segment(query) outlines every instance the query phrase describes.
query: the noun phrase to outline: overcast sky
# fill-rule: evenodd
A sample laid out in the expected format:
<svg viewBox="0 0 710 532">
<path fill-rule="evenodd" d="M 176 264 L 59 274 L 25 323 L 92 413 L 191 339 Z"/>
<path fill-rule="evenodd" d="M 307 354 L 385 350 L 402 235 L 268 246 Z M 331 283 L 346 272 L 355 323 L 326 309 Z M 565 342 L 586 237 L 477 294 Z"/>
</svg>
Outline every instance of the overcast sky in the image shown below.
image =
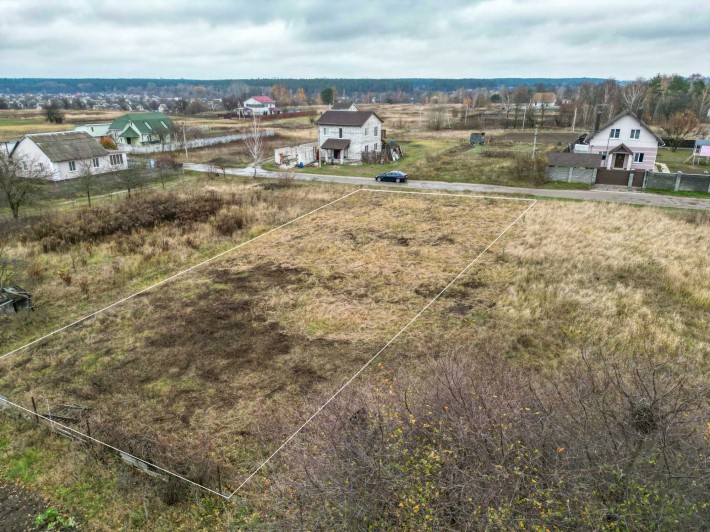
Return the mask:
<svg viewBox="0 0 710 532">
<path fill-rule="evenodd" d="M 651 76 L 658 72 L 688 74 L 699 72 L 710 76 L 710 2 L 706 0 L 421 0 L 251 0 L 145 0 L 121 2 L 101 0 L 0 0 L 0 77 L 151 77 L 208 79 L 272 77 L 613 77 L 620 79 Z"/>
</svg>

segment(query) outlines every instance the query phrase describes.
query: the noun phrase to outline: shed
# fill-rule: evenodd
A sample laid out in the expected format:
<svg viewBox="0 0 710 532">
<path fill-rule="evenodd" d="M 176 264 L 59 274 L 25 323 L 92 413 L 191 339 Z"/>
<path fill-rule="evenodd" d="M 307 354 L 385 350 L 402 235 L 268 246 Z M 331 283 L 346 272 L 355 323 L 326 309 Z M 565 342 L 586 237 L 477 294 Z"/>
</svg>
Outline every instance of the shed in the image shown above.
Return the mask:
<svg viewBox="0 0 710 532">
<path fill-rule="evenodd" d="M 17 287 L 8 286 L 0 290 L 0 313 L 13 314 L 20 312 L 22 310 L 33 310 L 32 301 L 32 296 L 30 292 Z"/>
</svg>

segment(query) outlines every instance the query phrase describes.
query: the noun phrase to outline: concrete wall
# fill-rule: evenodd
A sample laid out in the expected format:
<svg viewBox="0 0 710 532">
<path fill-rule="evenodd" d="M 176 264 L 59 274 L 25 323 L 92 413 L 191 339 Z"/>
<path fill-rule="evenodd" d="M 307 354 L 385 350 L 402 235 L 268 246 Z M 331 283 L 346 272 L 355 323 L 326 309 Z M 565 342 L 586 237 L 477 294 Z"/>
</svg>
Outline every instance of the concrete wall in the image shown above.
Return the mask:
<svg viewBox="0 0 710 532">
<path fill-rule="evenodd" d="M 710 193 L 710 174 L 685 174 L 681 172 L 673 173 L 667 173 L 647 172 L 644 181 L 644 188 L 666 190 L 700 192 Z"/>
<path fill-rule="evenodd" d="M 581 183 L 590 185 L 594 183 L 596 178 L 596 169 L 581 168 L 573 167 L 555 167 L 551 166 L 546 169 L 546 174 L 547 180 L 552 181 L 572 183 Z"/>
</svg>

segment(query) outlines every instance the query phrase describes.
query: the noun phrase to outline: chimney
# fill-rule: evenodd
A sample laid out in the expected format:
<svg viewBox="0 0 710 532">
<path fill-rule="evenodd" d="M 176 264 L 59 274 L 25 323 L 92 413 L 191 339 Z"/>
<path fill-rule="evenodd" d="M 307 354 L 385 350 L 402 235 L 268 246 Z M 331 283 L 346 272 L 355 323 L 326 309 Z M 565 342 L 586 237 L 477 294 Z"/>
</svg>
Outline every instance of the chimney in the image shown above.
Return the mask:
<svg viewBox="0 0 710 532">
<path fill-rule="evenodd" d="M 601 121 L 601 117 L 602 113 L 601 111 L 597 111 L 595 123 L 594 132 L 596 133 L 599 129 Z"/>
</svg>

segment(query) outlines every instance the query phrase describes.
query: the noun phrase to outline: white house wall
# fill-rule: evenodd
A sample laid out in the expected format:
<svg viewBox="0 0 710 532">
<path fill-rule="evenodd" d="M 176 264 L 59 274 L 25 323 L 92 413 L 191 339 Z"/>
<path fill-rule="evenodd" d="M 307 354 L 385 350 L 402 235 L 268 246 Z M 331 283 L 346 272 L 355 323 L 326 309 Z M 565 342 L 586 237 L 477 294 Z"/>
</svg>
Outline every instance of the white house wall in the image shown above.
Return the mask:
<svg viewBox="0 0 710 532">
<path fill-rule="evenodd" d="M 347 159 L 350 161 L 360 161 L 362 152 L 363 153 L 367 145 L 369 151 L 375 150 L 380 151 L 381 147 L 380 143 L 382 123 L 375 115 L 371 115 L 362 127 L 342 127 L 343 131 L 342 137 L 339 136 L 339 126 L 330 126 L 321 125 L 318 127 L 319 133 L 319 141 L 318 145 L 322 146 L 327 139 L 337 139 L 341 138 L 350 140 L 350 145 L 347 151 Z M 377 135 L 375 135 L 375 127 L 377 127 Z"/>
<path fill-rule="evenodd" d="M 627 163 L 627 169 L 653 170 L 658 148 L 658 139 L 632 116 L 625 115 L 612 124 L 593 135 L 589 142 L 590 148 L 590 153 L 608 152 L 623 143 L 634 153 L 644 153 L 644 160 L 640 163 L 631 162 L 630 169 Z M 620 129 L 620 137 L 616 139 L 609 137 L 611 129 Z M 639 139 L 631 139 L 631 129 L 640 129 Z M 606 167 L 613 166 L 612 157 L 607 156 L 604 162 Z M 629 156 L 633 162 L 633 155 Z"/>
</svg>

